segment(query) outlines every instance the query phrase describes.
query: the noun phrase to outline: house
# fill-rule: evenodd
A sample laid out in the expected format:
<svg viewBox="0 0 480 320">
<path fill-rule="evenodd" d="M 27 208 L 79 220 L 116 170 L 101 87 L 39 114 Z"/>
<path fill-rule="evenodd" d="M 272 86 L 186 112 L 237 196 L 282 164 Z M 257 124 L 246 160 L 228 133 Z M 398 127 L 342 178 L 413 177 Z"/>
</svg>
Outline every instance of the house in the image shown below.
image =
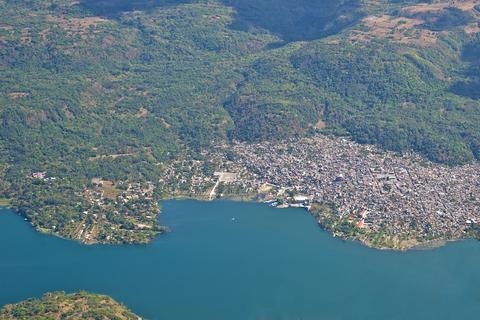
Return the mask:
<svg viewBox="0 0 480 320">
<path fill-rule="evenodd" d="M 310 199 L 306 196 L 302 195 L 295 195 L 294 197 L 294 201 L 297 202 L 304 202 L 309 200 Z"/>
<path fill-rule="evenodd" d="M 46 172 L 34 172 L 36 173 L 32 173 L 32 178 L 37 179 L 45 179 L 46 177 Z"/>
</svg>

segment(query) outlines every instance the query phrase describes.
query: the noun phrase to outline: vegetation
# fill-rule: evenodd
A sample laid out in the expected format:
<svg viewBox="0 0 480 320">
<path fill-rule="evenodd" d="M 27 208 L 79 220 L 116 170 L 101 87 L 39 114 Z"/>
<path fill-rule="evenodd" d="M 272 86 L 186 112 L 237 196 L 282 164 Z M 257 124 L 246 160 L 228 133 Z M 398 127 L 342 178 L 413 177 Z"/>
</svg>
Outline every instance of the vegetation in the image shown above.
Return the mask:
<svg viewBox="0 0 480 320">
<path fill-rule="evenodd" d="M 358 241 L 368 246 L 380 249 L 407 250 L 412 248 L 429 247 L 435 247 L 443 244 L 445 239 L 417 239 L 415 235 L 403 234 L 401 236 L 381 231 L 372 231 L 360 216 L 356 215 L 344 216 L 339 215 L 334 205 L 326 203 L 314 203 L 311 208 L 312 215 L 316 217 L 320 226 L 326 230 L 343 239 Z"/>
<path fill-rule="evenodd" d="M 136 207 L 115 204 L 116 198 L 103 207 L 95 207 L 87 196 L 92 193 L 91 179 L 111 181 L 114 187 L 150 182 L 156 185 L 152 201 L 171 196 L 158 182 L 163 173 L 161 164 L 177 158 L 197 157 L 201 149 L 233 140 L 259 141 L 305 135 L 321 130 L 328 134 L 348 135 L 358 142 L 371 143 L 400 152 L 414 150 L 433 160 L 453 165 L 480 159 L 480 88 L 478 52 L 480 39 L 477 33 L 479 10 L 461 5 L 463 1 L 445 5 L 443 9 L 418 12 L 414 6 L 422 1 L 379 1 L 345 0 L 341 1 L 233 0 L 100 0 L 5 0 L 0 3 L 0 194 L 39 230 L 75 239 L 87 211 L 103 218 L 102 230 L 91 231 L 106 241 L 147 242 L 161 230 L 157 224 L 147 222 L 148 231 L 137 232 L 149 213 L 135 208 L 152 206 L 147 200 Z M 48 180 L 33 178 L 32 173 L 46 172 Z M 438 0 L 425 2 L 426 6 L 446 2 Z"/>
<path fill-rule="evenodd" d="M 31 299 L 12 305 L 8 305 L 0 309 L 0 320 L 49 320 L 60 319 L 71 320 L 75 319 L 118 320 L 137 320 L 141 318 L 107 296 L 90 294 L 85 292 L 81 292 L 73 294 L 66 294 L 62 292 L 46 293 L 41 299 Z"/>
<path fill-rule="evenodd" d="M 480 120 L 478 102 L 473 100 L 468 101 L 461 97 L 448 93 L 448 84 L 440 79 L 436 69 L 436 62 L 430 60 L 439 55 L 426 49 L 420 54 L 413 51 L 399 52 L 399 48 L 393 44 L 381 50 L 368 48 L 357 48 L 345 42 L 339 49 L 337 45 L 314 44 L 293 57 L 293 65 L 312 77 L 321 88 L 331 93 L 325 104 L 325 118 L 327 122 L 347 130 L 360 143 L 374 143 L 395 151 L 416 150 L 434 161 L 456 164 L 472 161 L 477 155 L 479 133 L 475 128 Z"/>
<path fill-rule="evenodd" d="M 321 1 L 299 0 L 295 1 L 281 0 L 221 0 L 217 2 L 227 7 L 231 7 L 235 10 L 234 19 L 230 26 L 237 30 L 256 32 L 259 29 L 267 30 L 271 33 L 279 36 L 282 42 L 317 39 L 324 36 L 336 33 L 355 22 L 364 14 L 360 10 L 360 4 L 358 0 L 325 0 Z M 83 0 L 82 4 L 97 15 L 116 16 L 126 11 L 141 10 L 150 10 L 175 5 L 201 2 L 193 0 L 136 0 L 127 2 L 120 0 Z"/>
</svg>

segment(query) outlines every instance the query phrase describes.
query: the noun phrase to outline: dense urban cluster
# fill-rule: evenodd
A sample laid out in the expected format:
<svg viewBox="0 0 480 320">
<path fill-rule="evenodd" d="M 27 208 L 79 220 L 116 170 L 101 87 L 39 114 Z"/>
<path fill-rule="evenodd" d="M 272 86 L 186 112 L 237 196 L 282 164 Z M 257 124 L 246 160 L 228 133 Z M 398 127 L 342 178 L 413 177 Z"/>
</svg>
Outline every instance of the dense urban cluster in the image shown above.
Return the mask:
<svg viewBox="0 0 480 320">
<path fill-rule="evenodd" d="M 250 172 L 254 172 L 253 181 L 258 184 L 270 183 L 280 188 L 287 188 L 306 195 L 314 202 L 330 203 L 334 205 L 339 219 L 350 219 L 357 227 L 397 237 L 403 235 L 407 239 L 429 240 L 443 238 L 461 237 L 465 229 L 480 221 L 480 185 L 478 164 L 455 167 L 449 167 L 431 163 L 412 155 L 401 156 L 386 152 L 380 152 L 372 146 L 362 146 L 349 141 L 319 137 L 282 144 L 267 143 L 260 145 L 237 145 L 235 149 L 239 155 L 239 160 Z"/>
<path fill-rule="evenodd" d="M 336 139 L 320 136 L 296 140 L 252 144 L 236 143 L 228 156 L 219 154 L 218 148 L 213 156 L 221 167 L 215 176 L 202 176 L 201 169 L 182 182 L 191 183 L 192 191 L 203 180 L 210 186 L 217 181 L 208 194 L 210 198 L 235 196 L 239 194 L 255 196 L 257 200 L 268 201 L 277 206 L 305 206 L 318 216 L 319 222 L 338 236 L 356 238 L 372 246 L 400 248 L 410 247 L 433 241 L 466 238 L 480 221 L 480 166 L 476 164 L 452 167 L 432 163 L 412 154 L 399 155 L 394 153 L 381 151 L 373 146 L 362 145 L 343 139 Z"/>
</svg>

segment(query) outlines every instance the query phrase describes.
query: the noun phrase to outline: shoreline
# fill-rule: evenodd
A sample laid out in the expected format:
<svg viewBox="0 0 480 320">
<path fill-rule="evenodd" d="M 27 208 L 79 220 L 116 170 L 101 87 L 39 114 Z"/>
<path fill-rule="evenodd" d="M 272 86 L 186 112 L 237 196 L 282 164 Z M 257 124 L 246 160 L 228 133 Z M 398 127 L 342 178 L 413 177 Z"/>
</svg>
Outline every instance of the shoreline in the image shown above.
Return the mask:
<svg viewBox="0 0 480 320">
<path fill-rule="evenodd" d="M 345 237 L 336 233 L 322 225 L 318 220 L 316 213 L 312 211 L 311 206 L 301 206 L 293 204 L 286 204 L 279 206 L 272 206 L 268 204 L 275 201 L 264 201 L 259 199 L 258 194 L 251 194 L 247 196 L 225 196 L 220 198 L 210 199 L 207 196 L 203 197 L 179 196 L 169 197 L 160 200 L 160 203 L 164 201 L 178 201 L 189 200 L 203 202 L 226 201 L 239 202 L 254 203 L 260 205 L 265 205 L 270 206 L 276 209 L 284 209 L 288 208 L 297 209 L 304 209 L 310 215 L 315 218 L 315 222 L 323 231 L 328 232 L 331 237 L 338 238 L 344 241 L 350 241 L 358 243 L 363 246 L 371 249 L 385 251 L 404 252 L 409 251 L 432 250 L 446 246 L 448 243 L 466 240 L 470 239 L 475 240 L 475 236 L 450 239 L 436 239 L 420 242 L 416 239 L 408 240 L 409 239 L 403 241 L 412 242 L 412 245 L 408 246 L 404 246 L 394 247 L 382 245 L 377 246 L 359 237 Z M 166 233 L 170 232 L 168 229 Z"/>
<path fill-rule="evenodd" d="M 11 204 L 9 199 L 4 198 L 0 198 L 0 208 L 4 208 L 11 209 Z"/>
<path fill-rule="evenodd" d="M 446 246 L 448 243 L 471 239 L 475 240 L 475 236 L 470 236 L 448 239 L 441 238 L 425 241 L 418 241 L 418 239 L 407 239 L 399 240 L 398 244 L 407 243 L 411 245 L 406 245 L 388 246 L 385 242 L 396 240 L 392 237 L 386 237 L 384 242 L 373 244 L 368 238 L 352 235 L 346 235 L 335 231 L 330 228 L 321 221 L 321 214 L 315 211 L 309 206 L 298 205 L 289 203 L 276 206 L 271 205 L 272 201 L 264 201 L 259 199 L 258 194 L 247 194 L 242 196 L 227 196 L 210 199 L 207 196 L 203 197 L 193 197 L 189 195 L 178 195 L 165 197 L 158 201 L 160 208 L 157 218 L 158 222 L 162 214 L 161 207 L 161 203 L 167 201 L 192 201 L 207 202 L 224 201 L 253 203 L 259 205 L 266 205 L 278 209 L 292 208 L 293 209 L 305 209 L 306 212 L 315 219 L 315 223 L 324 231 L 329 233 L 330 236 L 341 240 L 354 242 L 371 249 L 385 251 L 391 251 L 400 252 L 413 251 L 432 250 Z M 37 228 L 34 224 L 29 223 L 35 232 L 69 241 L 73 241 L 87 246 L 94 245 L 110 245 L 114 246 L 121 245 L 149 245 L 161 236 L 171 232 L 168 226 L 161 226 L 162 228 L 155 236 L 143 242 L 104 242 L 100 241 L 92 242 L 85 242 L 78 239 L 72 239 L 46 229 Z M 0 209 L 7 209 L 19 216 L 26 219 L 23 214 L 15 210 L 15 209 L 0 202 Z M 140 230 L 131 230 L 133 232 Z M 26 220 L 23 222 L 30 222 Z"/>
</svg>

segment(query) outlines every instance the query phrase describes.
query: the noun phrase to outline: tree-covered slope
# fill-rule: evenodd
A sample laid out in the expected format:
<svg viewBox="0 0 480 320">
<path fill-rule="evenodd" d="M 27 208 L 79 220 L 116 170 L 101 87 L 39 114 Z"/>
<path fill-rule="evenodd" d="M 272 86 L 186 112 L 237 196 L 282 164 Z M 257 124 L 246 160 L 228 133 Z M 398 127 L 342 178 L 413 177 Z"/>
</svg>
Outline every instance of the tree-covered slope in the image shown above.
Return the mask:
<svg viewBox="0 0 480 320">
<path fill-rule="evenodd" d="M 109 297 L 82 292 L 71 294 L 66 294 L 62 292 L 46 293 L 41 299 L 31 299 L 11 305 L 4 306 L 0 311 L 0 320 L 25 320 L 76 319 L 88 319 L 109 320 L 113 319 L 122 320 L 137 320 L 141 318 L 134 314 L 126 308 Z"/>
<path fill-rule="evenodd" d="M 39 229 L 77 239 L 87 228 L 91 235 L 107 241 L 146 241 L 162 230 L 149 220 L 158 210 L 151 201 L 168 195 L 157 183 L 164 173 L 162 163 L 188 154 L 199 157 L 199 150 L 233 140 L 258 141 L 306 135 L 316 131 L 350 136 L 354 140 L 401 152 L 414 150 L 435 161 L 456 164 L 480 159 L 479 46 L 479 2 L 475 0 L 452 1 L 364 0 L 239 1 L 235 0 L 100 0 L 0 0 L 0 169 L 2 194 Z M 137 204 L 118 203 L 117 196 L 136 197 L 141 194 Z M 96 196 L 111 195 L 100 204 Z"/>
<path fill-rule="evenodd" d="M 398 151 L 412 149 L 425 155 L 434 161 L 455 164 L 469 162 L 478 157 L 479 133 L 476 128 L 480 120 L 480 111 L 478 101 L 450 93 L 452 84 L 444 80 L 446 72 L 438 62 L 445 63 L 445 58 L 432 50 L 443 50 L 442 54 L 453 54 L 452 49 L 445 44 L 439 44 L 435 49 L 427 48 L 419 51 L 388 44 L 380 50 L 367 47 L 358 48 L 344 42 L 340 48 L 336 45 L 313 45 L 306 48 L 293 57 L 294 66 L 311 77 L 317 85 L 328 92 L 333 99 L 326 104 L 325 115 L 327 122 L 345 130 L 359 142 L 378 144 L 387 149 Z"/>
<path fill-rule="evenodd" d="M 250 31 L 257 29 L 264 29 L 281 37 L 282 41 L 312 40 L 336 33 L 357 21 L 363 15 L 359 0 L 324 0 L 320 1 L 302 0 L 291 1 L 285 0 L 222 0 L 218 2 L 234 9 L 234 19 L 231 23 L 231 27 L 239 30 Z M 165 7 L 190 3 L 192 4 L 202 2 L 197 0 L 135 0 L 131 1 L 117 0 L 82 0 L 81 5 L 97 15 L 103 15 L 111 17 L 117 17 L 125 12 L 138 10 L 147 11 Z"/>
</svg>

